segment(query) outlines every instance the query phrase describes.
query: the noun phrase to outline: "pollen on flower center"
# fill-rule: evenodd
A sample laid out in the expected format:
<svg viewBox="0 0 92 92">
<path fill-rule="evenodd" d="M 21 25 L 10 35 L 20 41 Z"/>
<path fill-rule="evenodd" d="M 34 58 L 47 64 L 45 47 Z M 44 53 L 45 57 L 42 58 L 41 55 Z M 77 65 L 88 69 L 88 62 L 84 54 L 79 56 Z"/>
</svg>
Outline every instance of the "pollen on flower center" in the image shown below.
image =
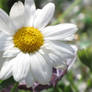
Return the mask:
<svg viewBox="0 0 92 92">
<path fill-rule="evenodd" d="M 15 33 L 14 37 L 13 35 L 13 40 L 15 47 L 19 48 L 22 52 L 27 53 L 32 53 L 40 49 L 40 48 L 44 43 L 43 35 L 42 34 L 39 30 L 34 28 L 35 27 L 24 27 L 20 29 Z"/>
</svg>

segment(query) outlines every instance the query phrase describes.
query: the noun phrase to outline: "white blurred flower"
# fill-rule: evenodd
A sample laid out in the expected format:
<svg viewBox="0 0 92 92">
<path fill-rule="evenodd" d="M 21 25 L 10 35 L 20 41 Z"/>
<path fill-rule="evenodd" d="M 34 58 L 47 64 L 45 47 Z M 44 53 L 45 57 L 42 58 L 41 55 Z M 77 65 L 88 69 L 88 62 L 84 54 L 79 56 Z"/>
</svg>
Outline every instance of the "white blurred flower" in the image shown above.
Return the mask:
<svg viewBox="0 0 92 92">
<path fill-rule="evenodd" d="M 87 90 L 87 86 L 86 82 L 83 82 L 78 85 L 79 92 L 85 92 L 86 88 Z"/>
<path fill-rule="evenodd" d="M 44 85 L 44 84 L 48 84 L 51 79 L 52 73 L 52 69 L 53 67 L 57 67 L 62 65 L 71 64 L 75 61 L 76 53 L 75 54 L 76 50 L 75 47 L 69 44 L 63 43 L 65 41 L 70 41 L 74 38 L 74 34 L 77 30 L 77 29 L 76 25 L 72 24 L 61 24 L 54 26 L 50 26 L 46 27 L 47 25 L 51 20 L 53 16 L 55 8 L 55 5 L 52 3 L 47 4 L 43 9 L 36 9 L 35 5 L 33 0 L 25 0 L 25 4 L 23 6 L 22 2 L 15 3 L 11 9 L 10 14 L 10 16 L 8 16 L 1 8 L 0 11 L 0 31 L 1 29 L 0 36 L 0 50 L 2 53 L 1 57 L 3 61 L 2 65 L 0 67 L 0 79 L 4 80 L 12 76 L 13 76 L 15 80 L 21 83 L 21 82 L 25 82 L 28 87 L 33 86 L 34 83 L 37 82 Z"/>
<path fill-rule="evenodd" d="M 81 20 L 80 21 L 84 19 L 85 18 L 85 14 L 84 13 L 80 13 L 77 18 L 79 19 L 77 20 Z"/>
<path fill-rule="evenodd" d="M 81 8 L 77 5 L 78 6 L 74 7 L 72 11 L 71 10 L 71 15 L 76 14 L 80 9 Z"/>
<path fill-rule="evenodd" d="M 83 0 L 83 4 L 86 6 L 92 5 L 92 0 Z"/>
</svg>

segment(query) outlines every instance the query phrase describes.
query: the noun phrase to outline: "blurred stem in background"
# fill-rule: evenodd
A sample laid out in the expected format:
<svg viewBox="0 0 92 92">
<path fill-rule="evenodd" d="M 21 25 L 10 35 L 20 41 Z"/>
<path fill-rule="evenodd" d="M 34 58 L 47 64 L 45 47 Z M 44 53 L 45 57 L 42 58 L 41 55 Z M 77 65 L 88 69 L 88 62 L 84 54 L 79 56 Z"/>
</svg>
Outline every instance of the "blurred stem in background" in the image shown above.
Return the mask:
<svg viewBox="0 0 92 92">
<path fill-rule="evenodd" d="M 16 82 L 14 85 L 14 86 L 11 90 L 10 92 L 18 92 L 18 85 L 20 84 Z"/>
<path fill-rule="evenodd" d="M 61 22 L 65 17 L 69 15 L 69 14 L 74 8 L 76 6 L 82 1 L 80 0 L 76 0 L 69 6 L 71 7 L 67 8 L 65 12 L 59 16 L 55 23 L 53 24 L 56 24 L 61 23 Z"/>
</svg>

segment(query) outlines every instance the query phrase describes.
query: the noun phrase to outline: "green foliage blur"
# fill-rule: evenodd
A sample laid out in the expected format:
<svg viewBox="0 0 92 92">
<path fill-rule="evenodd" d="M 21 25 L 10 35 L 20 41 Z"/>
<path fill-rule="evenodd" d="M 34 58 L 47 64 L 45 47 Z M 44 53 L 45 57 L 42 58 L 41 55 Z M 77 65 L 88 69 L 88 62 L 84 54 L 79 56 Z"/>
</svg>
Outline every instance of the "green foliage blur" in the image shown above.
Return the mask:
<svg viewBox="0 0 92 92">
<path fill-rule="evenodd" d="M 44 92 L 92 92 L 92 0 L 35 0 L 35 1 L 37 8 L 41 8 L 46 4 L 49 2 L 51 2 L 55 3 L 56 7 L 56 10 L 55 15 L 51 23 L 52 25 L 60 23 L 65 23 L 67 22 L 76 24 L 78 26 L 79 30 L 75 36 L 76 41 L 72 42 L 75 43 L 78 47 L 79 49 L 78 54 L 78 58 L 77 60 L 70 71 L 63 77 L 61 81 L 59 81 L 56 87 L 51 88 L 41 91 Z M 11 90 L 10 92 L 30 92 L 29 90 L 27 91 L 18 89 L 17 86 L 17 85 L 11 78 L 5 81 L 0 81 L 0 92 L 2 92 L 3 88 L 5 88 L 9 85 L 12 84 L 14 86 Z M 0 0 L 0 8 L 1 8 L 7 12 L 9 14 L 10 9 L 15 2 L 19 1 L 19 0 L 4 0 Z M 20 1 L 25 2 L 24 1 L 24 0 L 20 0 Z"/>
</svg>

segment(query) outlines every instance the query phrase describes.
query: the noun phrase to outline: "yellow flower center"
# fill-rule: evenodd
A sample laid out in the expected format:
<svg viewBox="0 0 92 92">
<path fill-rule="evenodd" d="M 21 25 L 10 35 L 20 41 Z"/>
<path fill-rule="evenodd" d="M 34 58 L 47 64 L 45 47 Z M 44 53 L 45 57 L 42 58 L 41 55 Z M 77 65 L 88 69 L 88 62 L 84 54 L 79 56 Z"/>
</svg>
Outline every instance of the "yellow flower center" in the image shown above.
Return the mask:
<svg viewBox="0 0 92 92">
<path fill-rule="evenodd" d="M 40 49 L 40 48 L 44 43 L 43 35 L 42 34 L 39 30 L 32 27 L 24 27 L 20 29 L 15 33 L 15 34 L 13 38 L 13 41 L 15 45 L 15 47 L 19 48 L 22 52 L 27 53 L 32 53 Z"/>
</svg>

